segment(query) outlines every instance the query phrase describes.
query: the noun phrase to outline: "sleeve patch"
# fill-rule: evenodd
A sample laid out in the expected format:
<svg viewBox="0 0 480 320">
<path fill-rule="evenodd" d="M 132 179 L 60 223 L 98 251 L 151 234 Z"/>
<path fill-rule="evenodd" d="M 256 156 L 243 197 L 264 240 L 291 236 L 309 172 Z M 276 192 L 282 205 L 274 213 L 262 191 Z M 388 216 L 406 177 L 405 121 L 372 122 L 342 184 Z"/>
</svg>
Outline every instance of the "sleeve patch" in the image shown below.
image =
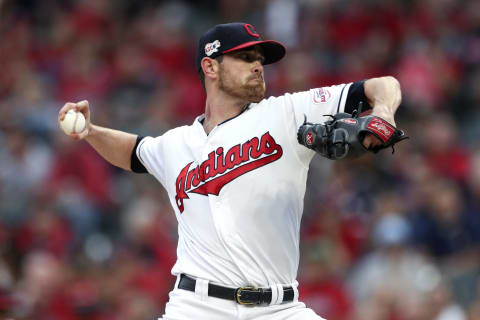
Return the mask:
<svg viewBox="0 0 480 320">
<path fill-rule="evenodd" d="M 318 88 L 313 90 L 313 102 L 316 104 L 322 104 L 326 103 L 330 100 L 332 96 L 330 92 L 327 88 Z"/>
</svg>

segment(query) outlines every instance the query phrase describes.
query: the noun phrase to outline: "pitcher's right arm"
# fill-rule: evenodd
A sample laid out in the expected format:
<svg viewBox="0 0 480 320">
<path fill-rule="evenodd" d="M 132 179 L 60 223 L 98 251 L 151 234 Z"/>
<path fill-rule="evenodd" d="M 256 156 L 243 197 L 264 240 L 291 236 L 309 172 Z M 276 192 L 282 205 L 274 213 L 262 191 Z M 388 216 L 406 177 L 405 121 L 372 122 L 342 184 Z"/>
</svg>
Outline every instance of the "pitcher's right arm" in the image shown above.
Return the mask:
<svg viewBox="0 0 480 320">
<path fill-rule="evenodd" d="M 131 156 L 137 140 L 137 135 L 132 134 L 125 132 L 93 125 L 90 121 L 90 111 L 88 101 L 84 100 L 77 103 L 66 103 L 60 110 L 58 116 L 58 123 L 62 120 L 70 109 L 80 112 L 85 116 L 86 122 L 85 128 L 82 132 L 69 134 L 69 136 L 76 140 L 80 140 L 84 139 L 106 160 L 113 165 L 131 171 Z"/>
</svg>

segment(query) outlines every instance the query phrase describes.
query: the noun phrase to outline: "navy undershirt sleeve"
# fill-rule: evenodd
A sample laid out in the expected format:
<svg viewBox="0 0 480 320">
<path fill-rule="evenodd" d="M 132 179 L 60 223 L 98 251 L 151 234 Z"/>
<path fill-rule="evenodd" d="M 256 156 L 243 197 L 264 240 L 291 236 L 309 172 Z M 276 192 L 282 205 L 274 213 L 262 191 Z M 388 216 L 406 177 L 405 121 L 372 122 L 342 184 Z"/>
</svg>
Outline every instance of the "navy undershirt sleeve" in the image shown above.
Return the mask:
<svg viewBox="0 0 480 320">
<path fill-rule="evenodd" d="M 364 84 L 365 80 L 353 82 L 348 91 L 347 97 L 345 105 L 344 112 L 352 114 L 354 110 L 357 110 L 360 102 L 363 102 L 362 111 L 363 112 L 373 108 L 369 105 L 368 100 L 365 94 L 364 88 Z"/>
<path fill-rule="evenodd" d="M 136 140 L 136 143 L 132 151 L 131 156 L 131 170 L 136 173 L 148 173 L 147 169 L 144 166 L 140 161 L 137 156 L 137 155 L 136 151 L 139 144 L 142 139 L 146 137 L 142 136 L 138 136 Z"/>
</svg>

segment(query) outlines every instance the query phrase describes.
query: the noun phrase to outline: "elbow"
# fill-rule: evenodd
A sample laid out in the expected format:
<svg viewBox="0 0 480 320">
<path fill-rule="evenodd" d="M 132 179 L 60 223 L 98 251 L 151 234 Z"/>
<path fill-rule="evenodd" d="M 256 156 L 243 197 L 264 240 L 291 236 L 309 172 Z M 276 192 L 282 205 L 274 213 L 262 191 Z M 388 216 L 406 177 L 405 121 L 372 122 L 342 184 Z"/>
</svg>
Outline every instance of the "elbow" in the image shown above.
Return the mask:
<svg viewBox="0 0 480 320">
<path fill-rule="evenodd" d="M 402 101 L 402 97 L 401 88 L 400 82 L 395 78 L 391 76 L 389 76 L 389 81 L 391 81 L 394 88 L 397 99 L 397 105 L 400 105 Z"/>
<path fill-rule="evenodd" d="M 364 84 L 365 94 L 370 101 L 374 104 L 377 102 L 387 103 L 389 105 L 398 107 L 400 104 L 402 99 L 401 88 L 399 81 L 395 77 L 391 76 L 382 76 L 384 77 L 372 78 L 367 80 Z"/>
<path fill-rule="evenodd" d="M 400 83 L 395 77 L 391 76 L 385 76 L 380 78 L 379 78 L 384 84 L 384 86 L 392 95 L 395 101 L 394 101 L 397 106 L 400 105 L 400 104 L 402 100 L 401 87 Z"/>
<path fill-rule="evenodd" d="M 399 91 L 401 90 L 400 82 L 394 77 L 392 76 L 386 76 L 382 78 L 389 83 L 392 87 Z"/>
<path fill-rule="evenodd" d="M 400 91 L 400 82 L 393 76 L 388 75 L 390 76 L 385 76 L 377 78 L 373 78 L 376 79 L 378 81 L 382 82 L 384 86 L 392 88 Z"/>
</svg>

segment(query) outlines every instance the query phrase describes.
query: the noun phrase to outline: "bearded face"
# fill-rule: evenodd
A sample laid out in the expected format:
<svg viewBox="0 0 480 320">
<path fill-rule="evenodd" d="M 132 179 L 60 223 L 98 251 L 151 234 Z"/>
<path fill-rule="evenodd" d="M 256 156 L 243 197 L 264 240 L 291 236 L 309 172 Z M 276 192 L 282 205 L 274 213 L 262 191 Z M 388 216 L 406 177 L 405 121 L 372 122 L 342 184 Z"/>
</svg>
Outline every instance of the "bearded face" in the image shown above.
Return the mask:
<svg viewBox="0 0 480 320">
<path fill-rule="evenodd" d="M 221 62 L 219 65 L 219 70 L 218 79 L 219 89 L 232 96 L 238 98 L 251 102 L 257 103 L 264 99 L 266 87 L 263 77 L 263 74 L 259 73 L 244 75 L 227 70 L 227 69 Z"/>
</svg>

